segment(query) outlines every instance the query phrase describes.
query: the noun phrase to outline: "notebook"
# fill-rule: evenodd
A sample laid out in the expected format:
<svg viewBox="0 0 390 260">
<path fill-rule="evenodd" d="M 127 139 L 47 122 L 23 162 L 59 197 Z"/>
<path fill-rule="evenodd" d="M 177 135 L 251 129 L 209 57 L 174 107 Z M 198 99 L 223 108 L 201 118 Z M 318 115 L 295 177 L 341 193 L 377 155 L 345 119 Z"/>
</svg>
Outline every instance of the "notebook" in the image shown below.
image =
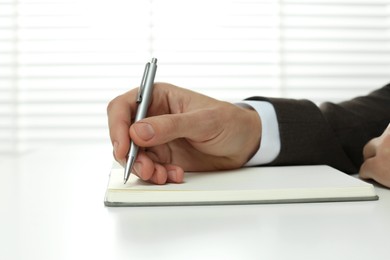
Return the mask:
<svg viewBox="0 0 390 260">
<path fill-rule="evenodd" d="M 291 166 L 269 167 L 250 167 L 227 171 L 205 172 L 186 172 L 184 182 L 180 184 L 174 184 L 156 185 L 145 182 L 132 174 L 126 184 L 123 183 L 124 168 L 112 167 L 104 200 L 105 206 L 168 206 L 193 205 L 254 204 L 322 202 L 378 200 L 378 196 L 372 184 L 368 183 L 330 167 L 321 165 L 322 166 Z"/>
</svg>

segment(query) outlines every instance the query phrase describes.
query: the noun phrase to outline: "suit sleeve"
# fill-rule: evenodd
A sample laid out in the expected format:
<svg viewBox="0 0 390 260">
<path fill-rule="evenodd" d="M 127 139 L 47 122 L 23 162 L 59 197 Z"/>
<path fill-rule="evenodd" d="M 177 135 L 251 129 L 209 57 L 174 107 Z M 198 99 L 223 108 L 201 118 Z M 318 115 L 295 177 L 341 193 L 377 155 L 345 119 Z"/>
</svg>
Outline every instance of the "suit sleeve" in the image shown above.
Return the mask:
<svg viewBox="0 0 390 260">
<path fill-rule="evenodd" d="M 300 100 L 276 98 L 253 97 L 248 100 L 263 100 L 271 102 L 274 106 L 279 124 L 279 128 L 281 144 L 280 152 L 276 159 L 269 164 L 272 165 L 303 165 L 324 164 L 329 165 L 347 173 L 356 173 L 363 161 L 362 151 L 364 146 L 369 140 L 382 134 L 386 128 L 390 121 L 390 83 L 366 96 L 359 97 L 337 104 L 328 102 L 323 104 L 319 107 L 313 103 L 307 100 Z"/>
</svg>

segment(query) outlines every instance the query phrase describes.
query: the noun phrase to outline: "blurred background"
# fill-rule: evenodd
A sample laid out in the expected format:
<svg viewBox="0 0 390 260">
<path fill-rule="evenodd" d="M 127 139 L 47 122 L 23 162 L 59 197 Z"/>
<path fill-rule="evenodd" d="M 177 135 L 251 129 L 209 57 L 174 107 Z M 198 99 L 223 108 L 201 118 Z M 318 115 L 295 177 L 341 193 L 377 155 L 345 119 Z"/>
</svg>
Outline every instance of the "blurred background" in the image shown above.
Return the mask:
<svg viewBox="0 0 390 260">
<path fill-rule="evenodd" d="M 327 100 L 337 102 L 358 95 L 363 95 L 390 82 L 390 0 L 158 0 L 0 0 L 0 153 L 9 154 L 26 151 L 49 144 L 78 143 L 109 143 L 106 114 L 107 103 L 116 96 L 139 85 L 146 61 L 156 56 L 159 60 L 156 81 L 164 81 L 195 90 L 214 97 L 234 102 L 255 95 L 310 99 L 318 103 Z"/>
</svg>

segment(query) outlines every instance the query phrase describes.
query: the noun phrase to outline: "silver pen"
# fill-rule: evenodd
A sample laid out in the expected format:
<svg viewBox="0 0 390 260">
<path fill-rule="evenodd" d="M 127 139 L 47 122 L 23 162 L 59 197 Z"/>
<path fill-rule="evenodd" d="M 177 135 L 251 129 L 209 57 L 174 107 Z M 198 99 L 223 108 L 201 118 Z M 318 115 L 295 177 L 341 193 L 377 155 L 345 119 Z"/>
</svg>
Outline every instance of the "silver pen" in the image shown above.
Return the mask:
<svg viewBox="0 0 390 260">
<path fill-rule="evenodd" d="M 152 58 L 151 62 L 148 62 L 145 67 L 144 73 L 142 79 L 138 92 L 137 99 L 136 101 L 138 105 L 135 119 L 134 123 L 146 117 L 147 111 L 150 104 L 153 90 L 154 80 L 157 68 L 157 58 Z M 138 153 L 139 147 L 132 141 L 131 141 L 126 164 L 124 175 L 124 185 L 128 181 L 131 171 Z"/>
</svg>

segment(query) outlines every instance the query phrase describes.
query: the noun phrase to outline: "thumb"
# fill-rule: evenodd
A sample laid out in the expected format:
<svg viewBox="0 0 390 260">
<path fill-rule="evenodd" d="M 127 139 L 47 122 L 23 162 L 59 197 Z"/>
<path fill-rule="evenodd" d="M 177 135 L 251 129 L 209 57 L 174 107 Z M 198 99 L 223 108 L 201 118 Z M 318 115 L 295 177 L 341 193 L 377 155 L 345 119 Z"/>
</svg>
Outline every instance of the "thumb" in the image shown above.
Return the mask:
<svg viewBox="0 0 390 260">
<path fill-rule="evenodd" d="M 363 148 L 363 154 L 364 160 L 368 160 L 367 159 L 375 156 L 377 152 L 378 147 L 386 135 L 390 135 L 390 122 L 389 124 L 381 136 L 371 139 Z"/>
<path fill-rule="evenodd" d="M 133 124 L 130 129 L 130 135 L 132 140 L 138 145 L 144 147 L 149 147 L 164 144 L 179 138 L 187 138 L 195 142 L 203 142 L 211 139 L 217 136 L 220 132 L 221 127 L 220 120 L 213 109 L 204 109 L 185 113 L 175 114 L 168 114 L 146 118 Z"/>
</svg>

